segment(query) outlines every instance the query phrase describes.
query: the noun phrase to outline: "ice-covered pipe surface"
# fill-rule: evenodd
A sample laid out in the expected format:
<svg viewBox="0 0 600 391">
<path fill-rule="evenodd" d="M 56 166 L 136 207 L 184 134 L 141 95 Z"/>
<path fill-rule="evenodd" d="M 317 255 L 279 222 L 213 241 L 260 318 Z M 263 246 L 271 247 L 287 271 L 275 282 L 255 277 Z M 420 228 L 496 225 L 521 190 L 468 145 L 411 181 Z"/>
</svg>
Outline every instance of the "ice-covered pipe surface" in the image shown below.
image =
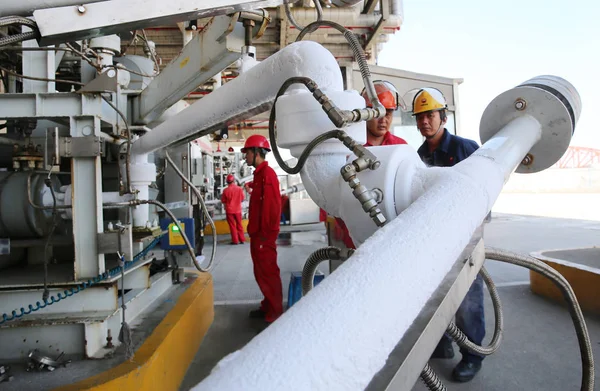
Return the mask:
<svg viewBox="0 0 600 391">
<path fill-rule="evenodd" d="M 278 90 L 287 79 L 294 76 L 305 76 L 315 81 L 320 88 L 341 91 L 343 87 L 341 72 L 338 63 L 330 52 L 316 42 L 302 41 L 290 45 L 256 65 L 251 69 L 207 95 L 177 115 L 167 120 L 142 137 L 133 144 L 132 154 L 145 154 L 187 138 L 202 135 L 229 124 L 235 123 L 270 109 Z"/>
<path fill-rule="evenodd" d="M 274 390 L 287 389 L 310 390 L 362 390 L 383 366 L 389 354 L 408 328 L 468 242 L 470 237 L 487 213 L 488 200 L 494 196 L 478 183 L 453 169 L 427 169 L 423 166 L 417 174 L 429 190 L 399 216 L 377 232 L 362 245 L 352 257 L 262 333 L 243 348 L 224 359 L 207 379 L 193 390 Z M 471 167 L 484 172 L 491 171 L 498 193 L 504 178 L 493 161 L 482 157 L 475 157 L 479 162 Z M 433 174 L 437 171 L 443 171 L 443 175 Z"/>
<path fill-rule="evenodd" d="M 437 287 L 444 278 L 499 195 L 507 175 L 520 164 L 524 152 L 530 149 L 545 131 L 538 120 L 528 114 L 507 123 L 472 156 L 451 168 L 425 168 L 422 163 L 413 173 L 413 185 L 424 189 L 421 195 L 393 221 L 377 231 L 357 250 L 353 256 L 268 328 L 240 350 L 224 358 L 204 381 L 193 390 L 277 390 L 281 389 L 316 390 L 362 390 L 383 366 L 391 352 Z M 564 118 L 569 116 L 563 106 Z"/>
</svg>

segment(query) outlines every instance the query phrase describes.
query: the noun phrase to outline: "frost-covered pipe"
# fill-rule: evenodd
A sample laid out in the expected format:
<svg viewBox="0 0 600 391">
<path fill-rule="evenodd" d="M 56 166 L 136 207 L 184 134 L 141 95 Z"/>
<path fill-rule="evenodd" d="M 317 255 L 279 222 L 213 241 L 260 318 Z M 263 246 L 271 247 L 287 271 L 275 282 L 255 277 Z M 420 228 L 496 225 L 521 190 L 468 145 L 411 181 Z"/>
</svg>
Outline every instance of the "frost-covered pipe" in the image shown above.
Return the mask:
<svg viewBox="0 0 600 391">
<path fill-rule="evenodd" d="M 522 163 L 522 153 L 529 151 L 533 158 L 529 165 L 537 159 L 546 160 L 535 148 L 553 139 L 555 151 L 561 148 L 560 140 L 570 140 L 575 120 L 571 113 L 579 111 L 567 104 L 579 99 L 560 99 L 554 90 L 528 86 L 520 86 L 512 90 L 512 99 L 506 99 L 506 93 L 495 99 L 483 115 L 496 130 L 475 154 L 451 168 L 418 168 L 412 175 L 411 185 L 417 184 L 423 188 L 422 194 L 396 218 L 373 234 L 346 262 L 275 322 L 241 349 L 224 358 L 207 378 L 192 390 L 278 390 L 282 389 L 315 390 L 363 390 L 383 366 L 391 352 L 415 319 L 431 295 L 445 277 L 494 203 L 509 173 Z M 516 103 L 514 97 L 526 100 L 526 108 Z"/>
<path fill-rule="evenodd" d="M 133 143 L 132 154 L 146 154 L 181 140 L 194 136 L 200 136 L 220 127 L 237 122 L 268 110 L 272 103 L 280 86 L 291 76 L 306 76 L 315 81 L 321 89 L 342 91 L 343 85 L 341 73 L 338 63 L 330 52 L 316 42 L 305 41 L 292 44 L 266 59 L 238 77 L 212 92 L 177 115 L 167 120 Z"/>
</svg>

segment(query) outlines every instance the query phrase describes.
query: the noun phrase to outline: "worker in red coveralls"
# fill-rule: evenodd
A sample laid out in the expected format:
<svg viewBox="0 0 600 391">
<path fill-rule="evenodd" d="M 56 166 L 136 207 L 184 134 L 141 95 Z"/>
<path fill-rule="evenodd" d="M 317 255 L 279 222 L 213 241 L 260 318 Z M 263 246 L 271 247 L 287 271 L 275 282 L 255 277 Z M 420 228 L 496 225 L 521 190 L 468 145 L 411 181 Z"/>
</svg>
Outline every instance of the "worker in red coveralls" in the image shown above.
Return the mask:
<svg viewBox="0 0 600 391">
<path fill-rule="evenodd" d="M 226 179 L 228 186 L 224 189 L 221 200 L 225 208 L 227 221 L 230 229 L 231 237 L 231 244 L 234 245 L 245 243 L 244 230 L 242 223 L 242 202 L 245 198 L 244 191 L 235 182 L 234 175 L 229 174 Z"/>
<path fill-rule="evenodd" d="M 387 81 L 378 80 L 374 82 L 375 89 L 378 99 L 386 109 L 386 115 L 382 118 L 374 119 L 367 121 L 367 142 L 363 146 L 379 146 L 403 144 L 408 144 L 405 140 L 392 134 L 390 130 L 393 120 L 394 113 L 401 104 L 401 99 L 398 92 L 393 84 Z M 354 249 L 356 248 L 350 236 L 347 228 L 344 222 L 340 218 L 336 218 L 336 225 L 334 228 L 334 235 L 341 239 L 346 247 Z M 373 107 L 366 94 L 364 89 L 362 95 L 366 102 L 367 107 Z"/>
<path fill-rule="evenodd" d="M 241 152 L 245 154 L 246 163 L 255 168 L 249 205 L 249 223 L 247 229 L 250 239 L 250 246 L 255 278 L 264 297 L 259 308 L 250 312 L 250 318 L 263 319 L 267 325 L 276 320 L 283 312 L 283 303 L 282 284 L 277 259 L 276 240 L 279 233 L 281 212 L 281 200 L 279 182 L 275 172 L 265 160 L 266 153 L 271 150 L 268 140 L 263 135 L 252 135 L 247 139 Z"/>
</svg>

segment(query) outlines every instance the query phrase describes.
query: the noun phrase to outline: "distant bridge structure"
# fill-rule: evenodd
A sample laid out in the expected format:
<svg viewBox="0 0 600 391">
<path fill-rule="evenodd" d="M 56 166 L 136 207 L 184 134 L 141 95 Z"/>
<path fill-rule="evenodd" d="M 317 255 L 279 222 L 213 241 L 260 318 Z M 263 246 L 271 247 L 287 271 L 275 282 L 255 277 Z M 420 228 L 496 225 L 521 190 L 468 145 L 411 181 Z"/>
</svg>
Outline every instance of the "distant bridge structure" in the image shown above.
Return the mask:
<svg viewBox="0 0 600 391">
<path fill-rule="evenodd" d="M 591 148 L 571 146 L 561 158 L 552 168 L 586 168 L 596 166 L 600 167 L 600 150 Z"/>
</svg>

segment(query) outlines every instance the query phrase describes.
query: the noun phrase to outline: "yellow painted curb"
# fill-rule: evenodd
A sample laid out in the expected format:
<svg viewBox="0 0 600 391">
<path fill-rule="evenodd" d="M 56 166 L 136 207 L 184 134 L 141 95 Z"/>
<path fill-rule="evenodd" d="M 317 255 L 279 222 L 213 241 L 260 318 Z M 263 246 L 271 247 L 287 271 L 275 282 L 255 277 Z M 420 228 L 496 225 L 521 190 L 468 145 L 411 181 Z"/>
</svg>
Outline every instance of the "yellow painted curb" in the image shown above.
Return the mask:
<svg viewBox="0 0 600 391">
<path fill-rule="evenodd" d="M 582 309 L 596 314 L 600 314 L 600 281 L 600 270 L 589 267 L 564 260 L 548 257 L 543 255 L 544 251 L 540 252 L 532 253 L 531 256 L 544 262 L 562 274 L 567 280 L 573 289 L 580 305 Z M 533 292 L 564 304 L 563 296 L 558 288 L 548 279 L 537 273 L 530 271 L 530 285 Z"/>
<path fill-rule="evenodd" d="M 217 235 L 221 235 L 230 234 L 230 231 L 229 226 L 226 220 L 216 220 L 214 222 L 217 233 Z M 205 235 L 212 234 L 212 228 L 209 224 L 205 228 Z M 242 221 L 242 225 L 245 233 L 247 231 L 248 220 L 244 219 Z"/>
<path fill-rule="evenodd" d="M 175 306 L 136 352 L 132 360 L 125 362 L 110 370 L 77 383 L 55 389 L 57 391 L 92 390 L 97 391 L 146 390 L 177 391 L 198 349 L 214 318 L 214 307 L 213 284 L 211 275 L 203 272 L 180 297 Z"/>
</svg>

